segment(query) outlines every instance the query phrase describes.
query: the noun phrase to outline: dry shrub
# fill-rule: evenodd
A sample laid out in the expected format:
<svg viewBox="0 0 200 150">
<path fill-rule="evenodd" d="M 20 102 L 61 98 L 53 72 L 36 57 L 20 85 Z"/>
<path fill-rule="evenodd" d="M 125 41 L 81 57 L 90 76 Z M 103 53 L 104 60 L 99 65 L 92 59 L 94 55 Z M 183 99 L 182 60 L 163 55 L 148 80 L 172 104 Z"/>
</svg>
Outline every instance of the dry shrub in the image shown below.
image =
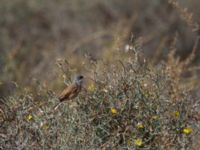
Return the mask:
<svg viewBox="0 0 200 150">
<path fill-rule="evenodd" d="M 142 58 L 137 46 L 133 45 L 126 51 L 121 50 L 117 52 L 120 57 L 107 61 L 103 60 L 97 61 L 87 59 L 84 66 L 87 71 L 86 78 L 88 82 L 79 96 L 73 100 L 62 104 L 56 112 L 53 108 L 58 102 L 55 93 L 38 82 L 38 87 L 33 95 L 28 89 L 23 90 L 20 94 L 8 98 L 2 101 L 1 113 L 2 115 L 0 133 L 1 138 L 0 143 L 1 149 L 152 149 L 187 149 L 189 150 L 193 148 L 195 135 L 199 133 L 199 122 L 192 116 L 198 112 L 199 100 L 191 97 L 189 90 L 184 88 L 181 83 L 182 75 L 184 68 L 179 66 L 187 66 L 189 62 L 181 62 L 174 58 L 173 53 L 169 56 L 170 60 L 166 63 L 162 63 L 156 67 L 151 66 L 146 60 Z M 68 67 L 63 70 L 63 65 L 70 66 L 69 62 L 63 61 L 59 65 L 65 75 L 68 77 L 74 72 Z M 67 83 L 71 80 L 66 78 Z"/>
</svg>

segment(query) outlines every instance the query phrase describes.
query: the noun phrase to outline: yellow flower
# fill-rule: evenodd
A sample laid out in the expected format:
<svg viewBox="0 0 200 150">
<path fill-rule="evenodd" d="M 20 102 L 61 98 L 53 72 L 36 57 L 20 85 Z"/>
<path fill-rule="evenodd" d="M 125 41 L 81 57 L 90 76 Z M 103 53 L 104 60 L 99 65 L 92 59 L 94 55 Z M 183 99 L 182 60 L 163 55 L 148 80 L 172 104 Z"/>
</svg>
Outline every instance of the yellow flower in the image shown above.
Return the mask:
<svg viewBox="0 0 200 150">
<path fill-rule="evenodd" d="M 143 129 L 144 127 L 145 126 L 141 123 L 139 123 L 135 126 L 139 129 Z"/>
<path fill-rule="evenodd" d="M 153 94 L 148 91 L 144 91 L 144 95 L 147 99 L 148 98 L 151 96 L 153 96 L 151 95 Z"/>
<path fill-rule="evenodd" d="M 142 147 L 143 143 L 142 139 L 139 138 L 134 141 L 135 145 L 140 147 L 141 145 Z"/>
<path fill-rule="evenodd" d="M 149 93 L 147 92 L 145 92 L 144 95 L 146 98 L 149 97 Z"/>
<path fill-rule="evenodd" d="M 117 114 L 118 113 L 116 108 L 111 108 L 111 113 L 113 114 Z"/>
<path fill-rule="evenodd" d="M 95 90 L 95 86 L 92 82 L 88 87 L 88 89 L 87 87 L 88 91 L 93 92 Z"/>
<path fill-rule="evenodd" d="M 178 118 L 180 117 L 180 112 L 176 111 L 177 112 L 174 112 L 175 117 Z"/>
<path fill-rule="evenodd" d="M 129 146 L 132 145 L 132 141 L 129 139 L 127 142 L 128 147 Z"/>
<path fill-rule="evenodd" d="M 192 128 L 188 127 L 189 128 L 185 128 L 181 131 L 185 134 L 190 134 L 192 132 Z"/>
<path fill-rule="evenodd" d="M 30 114 L 26 116 L 26 120 L 29 121 L 33 120 L 33 118 L 32 114 Z"/>
<path fill-rule="evenodd" d="M 49 126 L 48 124 L 43 124 L 41 127 L 46 130 L 50 127 Z"/>
</svg>

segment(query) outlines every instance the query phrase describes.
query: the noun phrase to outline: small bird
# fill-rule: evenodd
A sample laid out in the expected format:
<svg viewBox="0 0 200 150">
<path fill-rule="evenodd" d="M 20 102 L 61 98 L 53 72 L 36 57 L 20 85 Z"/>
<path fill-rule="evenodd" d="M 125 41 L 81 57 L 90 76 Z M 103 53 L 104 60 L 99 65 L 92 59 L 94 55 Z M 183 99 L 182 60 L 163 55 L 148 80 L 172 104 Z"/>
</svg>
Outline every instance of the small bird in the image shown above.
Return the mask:
<svg viewBox="0 0 200 150">
<path fill-rule="evenodd" d="M 83 78 L 85 78 L 81 75 L 77 75 L 74 80 L 72 84 L 66 87 L 60 95 L 58 99 L 61 101 L 59 102 L 61 102 L 75 98 L 79 93 L 81 91 L 82 87 Z"/>
<path fill-rule="evenodd" d="M 58 110 L 57 109 L 62 102 L 65 101 L 73 99 L 78 95 L 82 88 L 82 84 L 84 76 L 80 75 L 77 75 L 74 79 L 73 83 L 66 87 L 62 92 L 58 98 L 60 102 L 60 103 L 55 106 L 54 109 L 54 110 Z"/>
</svg>

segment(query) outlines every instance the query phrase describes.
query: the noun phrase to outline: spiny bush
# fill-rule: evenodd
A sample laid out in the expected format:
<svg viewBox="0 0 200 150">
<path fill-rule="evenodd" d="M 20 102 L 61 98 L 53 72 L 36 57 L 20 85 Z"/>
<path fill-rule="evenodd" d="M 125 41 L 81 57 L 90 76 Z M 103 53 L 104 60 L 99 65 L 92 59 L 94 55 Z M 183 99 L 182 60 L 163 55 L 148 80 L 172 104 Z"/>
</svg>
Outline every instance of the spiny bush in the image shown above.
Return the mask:
<svg viewBox="0 0 200 150">
<path fill-rule="evenodd" d="M 60 106 L 58 110 L 53 109 L 58 102 L 57 98 L 55 93 L 39 83 L 37 88 L 34 94 L 26 90 L 17 95 L 2 100 L 1 115 L 0 141 L 1 149 L 150 149 L 148 150 L 157 149 L 169 150 L 176 149 L 192 149 L 194 144 L 193 140 L 199 132 L 199 122 L 191 117 L 198 112 L 199 100 L 191 97 L 189 93 L 190 91 L 180 84 L 182 75 L 184 68 L 187 64 L 177 61 L 173 56 L 172 52 L 169 58 L 171 60 L 167 63 L 163 63 L 155 67 L 151 66 L 146 60 L 142 58 L 138 48 L 130 45 L 127 51 L 119 51 L 118 55 L 122 57 L 119 59 L 95 61 L 87 59 L 83 63 L 87 72 L 86 77 L 87 83 L 77 98 L 67 102 Z M 59 63 L 59 67 L 63 70 L 63 66 L 67 66 L 64 70 L 64 74 L 68 76 L 73 73 L 67 60 Z"/>
</svg>

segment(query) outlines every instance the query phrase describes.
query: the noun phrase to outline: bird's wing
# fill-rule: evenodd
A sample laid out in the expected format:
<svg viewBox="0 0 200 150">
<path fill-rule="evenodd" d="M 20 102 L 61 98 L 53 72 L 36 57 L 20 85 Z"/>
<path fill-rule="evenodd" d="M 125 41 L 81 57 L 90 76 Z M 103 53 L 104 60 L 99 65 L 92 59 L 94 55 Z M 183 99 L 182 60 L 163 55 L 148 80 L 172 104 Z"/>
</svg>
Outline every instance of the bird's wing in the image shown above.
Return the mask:
<svg viewBox="0 0 200 150">
<path fill-rule="evenodd" d="M 77 85 L 75 84 L 71 84 L 70 86 L 66 87 L 60 95 L 59 98 L 60 101 L 62 101 L 69 98 L 70 97 L 72 97 L 70 95 L 74 93 L 76 93 L 77 87 Z"/>
</svg>

